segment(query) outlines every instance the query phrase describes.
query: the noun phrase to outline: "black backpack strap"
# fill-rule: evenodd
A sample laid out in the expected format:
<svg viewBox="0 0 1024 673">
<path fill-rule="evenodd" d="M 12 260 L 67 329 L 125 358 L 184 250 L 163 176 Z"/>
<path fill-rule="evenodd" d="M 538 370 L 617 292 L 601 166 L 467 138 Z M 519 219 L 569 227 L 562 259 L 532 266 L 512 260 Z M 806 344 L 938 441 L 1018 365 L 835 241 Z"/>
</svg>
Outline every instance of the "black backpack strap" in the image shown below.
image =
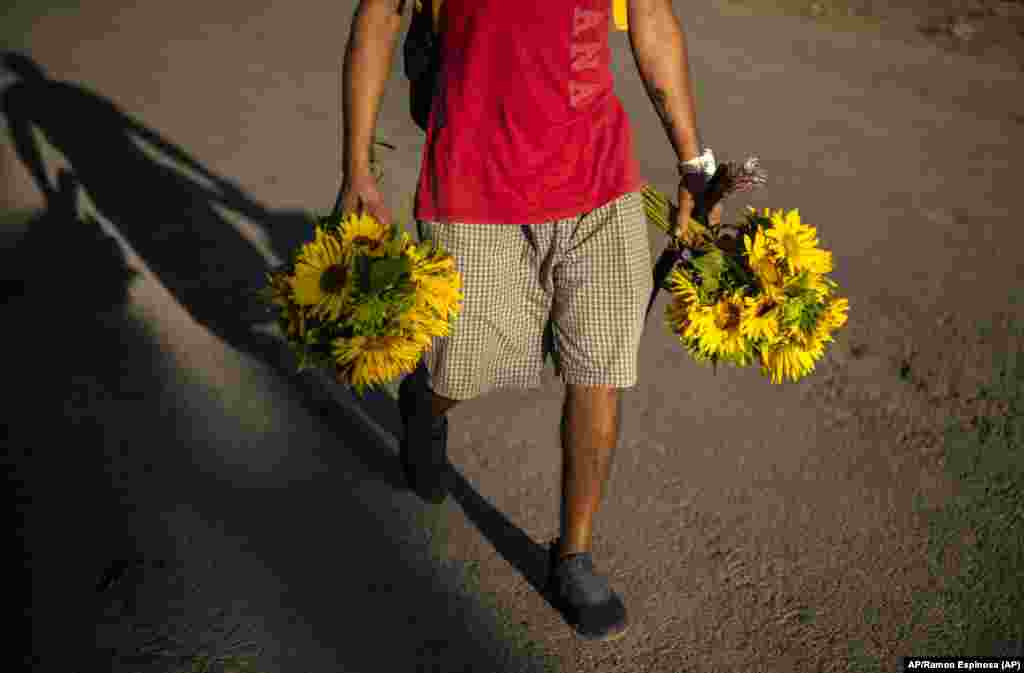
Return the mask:
<svg viewBox="0 0 1024 673">
<path fill-rule="evenodd" d="M 410 82 L 410 112 L 416 124 L 426 133 L 435 89 L 440 56 L 440 37 L 435 35 L 431 7 L 431 0 L 423 0 L 422 9 L 413 9 L 412 20 L 403 47 L 405 73 Z"/>
</svg>

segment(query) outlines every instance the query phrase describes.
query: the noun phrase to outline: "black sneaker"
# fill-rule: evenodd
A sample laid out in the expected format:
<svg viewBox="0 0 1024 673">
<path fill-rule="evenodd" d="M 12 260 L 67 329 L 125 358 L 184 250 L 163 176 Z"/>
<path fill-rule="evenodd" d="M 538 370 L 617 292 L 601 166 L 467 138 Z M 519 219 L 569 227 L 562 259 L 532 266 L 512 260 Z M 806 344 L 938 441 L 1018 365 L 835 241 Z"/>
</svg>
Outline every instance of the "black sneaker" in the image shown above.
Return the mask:
<svg viewBox="0 0 1024 673">
<path fill-rule="evenodd" d="M 594 641 L 613 641 L 625 636 L 629 627 L 625 607 L 621 599 L 611 588 L 606 578 L 596 573 L 590 552 L 571 555 L 560 560 L 558 554 L 559 541 L 555 539 L 550 548 L 549 567 L 550 571 L 547 589 L 548 596 L 581 638 Z"/>
<path fill-rule="evenodd" d="M 407 481 L 412 489 L 422 499 L 431 504 L 441 504 L 453 486 L 454 476 L 447 458 L 448 421 L 446 415 L 436 419 L 430 412 L 430 389 L 425 383 L 426 371 L 422 364 L 401 382 L 399 390 L 399 408 L 403 423 L 403 434 L 400 444 L 400 458 Z"/>
</svg>

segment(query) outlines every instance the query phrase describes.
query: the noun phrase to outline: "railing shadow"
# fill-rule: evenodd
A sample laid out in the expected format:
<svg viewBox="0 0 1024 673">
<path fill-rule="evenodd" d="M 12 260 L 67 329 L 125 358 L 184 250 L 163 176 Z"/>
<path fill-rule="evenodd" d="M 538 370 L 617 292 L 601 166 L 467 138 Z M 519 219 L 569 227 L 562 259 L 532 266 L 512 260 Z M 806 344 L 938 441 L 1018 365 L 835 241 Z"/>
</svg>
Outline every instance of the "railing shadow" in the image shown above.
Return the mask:
<svg viewBox="0 0 1024 673">
<path fill-rule="evenodd" d="M 2 92 L 2 106 L 17 152 L 49 203 L 57 198 L 58 188 L 51 184 L 42 156 L 31 130 L 34 125 L 71 164 L 76 183 L 87 192 L 99 213 L 110 222 L 171 294 L 192 317 L 231 346 L 263 361 L 304 390 L 304 395 L 312 404 L 316 394 L 303 384 L 307 377 L 295 376 L 294 360 L 278 339 L 255 328 L 273 320 L 273 315 L 255 294 L 264 285 L 268 264 L 262 253 L 214 208 L 214 203 L 241 214 L 266 230 L 273 251 L 282 259 L 308 235 L 308 213 L 301 211 L 270 211 L 248 197 L 235 184 L 214 174 L 176 145 L 118 108 L 114 103 L 80 85 L 50 79 L 28 56 L 15 52 L 5 52 L 2 65 L 20 78 Z M 383 393 L 372 393 L 361 399 L 349 395 L 344 404 L 357 405 L 379 425 L 394 432 L 399 418 L 394 402 Z M 404 483 L 395 457 L 361 450 L 359 456 L 374 475 L 398 487 Z M 137 137 L 199 178 L 194 178 L 149 157 L 136 142 Z M 51 238 L 53 246 L 66 245 L 70 231 L 40 229 L 31 235 Z"/>
<path fill-rule="evenodd" d="M 3 64 L 21 78 L 3 92 L 3 109 L 18 153 L 49 202 L 58 205 L 71 188 L 70 174 L 65 174 L 66 185 L 51 185 L 30 128 L 35 125 L 72 166 L 74 179 L 87 191 L 96 207 L 146 263 L 148 267 L 194 319 L 231 345 L 269 364 L 293 384 L 307 407 L 342 436 L 366 435 L 353 428 L 351 414 L 339 413 L 330 398 L 344 406 L 357 405 L 379 425 L 397 437 L 401 430 L 395 402 L 382 393 L 371 393 L 360 400 L 340 386 L 325 386 L 308 376 L 295 376 L 293 359 L 280 340 L 253 329 L 273 319 L 268 310 L 255 297 L 254 290 L 262 286 L 267 269 L 267 259 L 212 207 L 217 203 L 244 216 L 266 229 L 272 248 L 283 259 L 308 233 L 307 213 L 299 211 L 271 212 L 252 200 L 231 182 L 213 174 L 182 149 L 119 109 L 114 103 L 82 86 L 50 79 L 26 56 L 8 51 Z M 487 502 L 460 475 L 454 496 L 472 522 L 542 595 L 547 573 L 547 553 Z M 368 477 L 381 480 L 398 489 L 406 489 L 396 455 L 381 451 L 380 443 L 355 441 L 346 445 L 366 468 Z M 198 180 L 154 160 L 143 151 L 133 138 L 141 140 L 198 176 Z M 28 236 L 62 246 L 70 232 L 33 225 Z M 6 289 L 29 298 L 32 285 L 13 277 L 5 281 Z M 100 274 L 108 272 L 101 260 L 90 260 L 89 267 Z"/>
</svg>

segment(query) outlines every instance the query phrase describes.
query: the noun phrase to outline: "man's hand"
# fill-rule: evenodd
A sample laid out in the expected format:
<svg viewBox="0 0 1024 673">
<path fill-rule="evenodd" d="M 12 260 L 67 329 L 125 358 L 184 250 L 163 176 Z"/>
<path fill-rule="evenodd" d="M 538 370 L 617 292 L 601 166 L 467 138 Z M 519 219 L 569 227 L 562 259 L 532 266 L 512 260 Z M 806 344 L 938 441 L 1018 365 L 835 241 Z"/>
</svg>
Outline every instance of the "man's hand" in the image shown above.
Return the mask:
<svg viewBox="0 0 1024 673">
<path fill-rule="evenodd" d="M 708 179 L 704 173 L 691 173 L 684 176 L 680 181 L 678 193 L 678 200 L 679 208 L 674 225 L 673 237 L 691 247 L 696 246 L 700 241 L 700 235 L 690 224 L 693 213 L 702 202 Z M 720 201 L 712 209 L 709 214 L 708 222 L 712 227 L 716 227 L 720 224 L 722 215 L 722 205 Z"/>
<path fill-rule="evenodd" d="M 358 171 L 351 175 L 345 175 L 338 204 L 341 216 L 346 217 L 350 214 L 360 215 L 367 213 L 386 227 L 391 228 L 393 220 L 392 214 L 379 190 L 377 180 L 373 175 L 365 171 Z"/>
</svg>

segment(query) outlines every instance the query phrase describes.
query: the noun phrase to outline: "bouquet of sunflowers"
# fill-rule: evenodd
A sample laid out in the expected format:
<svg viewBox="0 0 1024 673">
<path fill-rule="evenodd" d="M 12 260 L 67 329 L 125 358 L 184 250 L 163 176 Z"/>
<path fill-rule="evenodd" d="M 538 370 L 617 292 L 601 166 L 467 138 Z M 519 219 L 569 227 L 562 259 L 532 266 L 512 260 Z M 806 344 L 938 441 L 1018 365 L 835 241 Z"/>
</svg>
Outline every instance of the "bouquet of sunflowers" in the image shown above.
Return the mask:
<svg viewBox="0 0 1024 673">
<path fill-rule="evenodd" d="M 835 294 L 839 286 L 825 275 L 832 271 L 832 254 L 819 247 L 815 228 L 802 222 L 798 211 L 765 210 L 760 214 L 748 206 L 745 221 L 735 225 L 709 226 L 705 215 L 690 224 L 703 238 L 696 247 L 678 246 L 665 285 L 673 298 L 666 310 L 666 323 L 693 358 L 716 368 L 720 360 L 743 368 L 757 361 L 772 383 L 782 383 L 784 379 L 797 380 L 810 373 L 823 354 L 825 344 L 832 341 L 832 332 L 846 323 L 848 300 Z M 741 166 L 731 162 L 719 167 L 708 193 L 706 211 L 719 199 L 734 192 L 748 191 L 766 181 L 754 157 Z M 645 209 L 649 219 L 667 233 L 676 207 L 649 185 L 644 189 Z"/>
<path fill-rule="evenodd" d="M 434 336 L 446 336 L 461 309 L 461 279 L 452 257 L 432 241 L 415 242 L 396 224 L 389 228 L 366 213 L 312 217 L 314 238 L 293 251 L 289 262 L 267 275 L 268 284 L 263 290 L 263 299 L 277 309 L 279 322 L 301 370 L 324 366 L 334 371 L 336 379 L 352 387 L 361 397 L 367 387 L 381 387 L 393 397 L 397 378 L 414 370 L 424 351 L 429 350 Z"/>
</svg>

